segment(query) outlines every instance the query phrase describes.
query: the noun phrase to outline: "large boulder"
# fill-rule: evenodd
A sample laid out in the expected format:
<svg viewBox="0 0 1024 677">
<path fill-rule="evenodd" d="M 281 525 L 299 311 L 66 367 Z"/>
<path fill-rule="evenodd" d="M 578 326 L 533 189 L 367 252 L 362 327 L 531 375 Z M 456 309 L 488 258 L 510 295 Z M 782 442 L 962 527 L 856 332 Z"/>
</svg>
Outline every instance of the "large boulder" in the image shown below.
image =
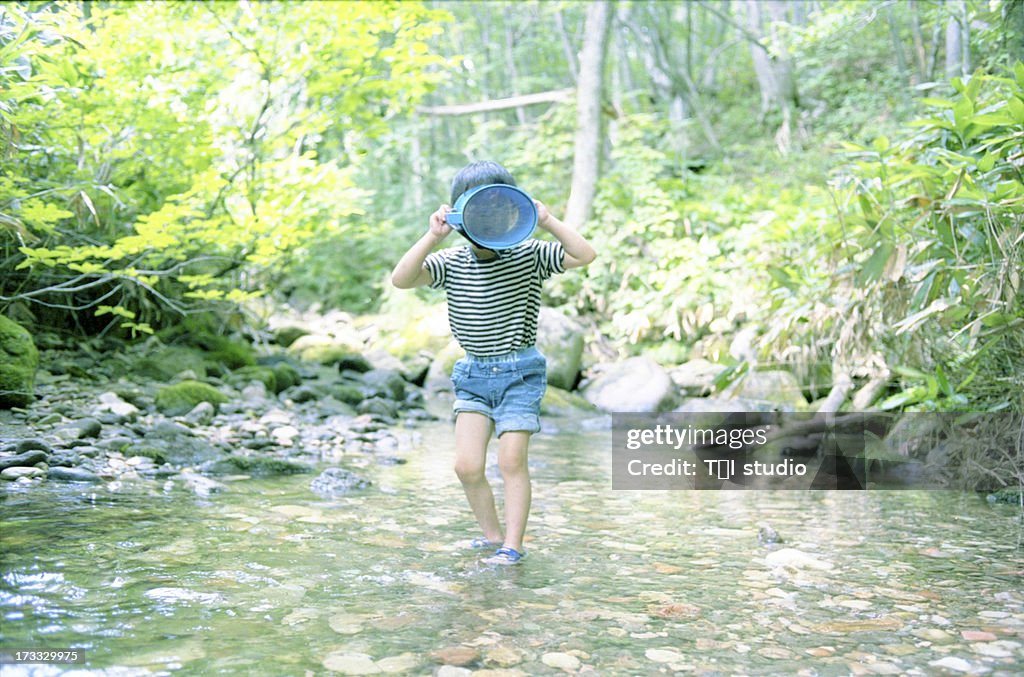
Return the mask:
<svg viewBox="0 0 1024 677">
<path fill-rule="evenodd" d="M 290 345 L 287 349 L 288 354 L 300 360 L 328 365 L 337 365 L 355 359 L 362 363 L 367 361 L 362 356 L 363 345 L 351 340 L 325 335 L 315 335 L 311 334 L 299 338 Z"/>
<path fill-rule="evenodd" d="M 581 368 L 581 363 L 584 346 L 583 328 L 575 321 L 557 310 L 541 307 L 536 342 L 537 348 L 547 357 L 547 375 L 549 385 L 568 390 L 573 388 Z"/>
<path fill-rule="evenodd" d="M 441 350 L 430 365 L 424 386 L 430 392 L 451 392 L 452 388 L 451 380 L 451 373 L 455 362 L 465 356 L 465 353 L 456 341 L 451 340 L 447 347 Z"/>
<path fill-rule="evenodd" d="M 727 367 L 723 365 L 714 363 L 702 358 L 697 358 L 686 362 L 670 370 L 669 374 L 675 384 L 686 394 L 700 397 L 710 394 L 715 380 Z"/>
<path fill-rule="evenodd" d="M 583 393 L 586 400 L 604 411 L 613 412 L 651 412 L 664 411 L 672 407 L 676 399 L 675 387 L 668 373 L 657 363 L 646 357 L 634 357 L 607 367 L 590 382 Z"/>
<path fill-rule="evenodd" d="M 38 365 L 38 352 L 28 331 L 10 319 L 0 315 L 0 408 L 19 407 L 26 406 L 34 400 L 34 389 L 35 371 Z"/>
<path fill-rule="evenodd" d="M 722 394 L 726 397 L 732 397 L 774 404 L 780 411 L 793 411 L 806 410 L 808 405 L 798 381 L 790 372 L 780 370 L 750 371 L 739 381 L 728 387 Z"/>
</svg>

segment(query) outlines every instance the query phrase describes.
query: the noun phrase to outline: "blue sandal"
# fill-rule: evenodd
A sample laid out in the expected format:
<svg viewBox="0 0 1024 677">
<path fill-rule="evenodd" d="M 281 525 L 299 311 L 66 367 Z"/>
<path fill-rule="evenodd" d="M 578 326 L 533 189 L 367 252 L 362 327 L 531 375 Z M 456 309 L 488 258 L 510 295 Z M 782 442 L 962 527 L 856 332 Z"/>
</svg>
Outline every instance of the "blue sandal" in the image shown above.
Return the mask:
<svg viewBox="0 0 1024 677">
<path fill-rule="evenodd" d="M 493 555 L 483 560 L 484 563 L 502 565 L 513 565 L 519 563 L 526 555 L 526 553 L 521 553 L 512 548 L 502 546 L 498 548 Z"/>
</svg>

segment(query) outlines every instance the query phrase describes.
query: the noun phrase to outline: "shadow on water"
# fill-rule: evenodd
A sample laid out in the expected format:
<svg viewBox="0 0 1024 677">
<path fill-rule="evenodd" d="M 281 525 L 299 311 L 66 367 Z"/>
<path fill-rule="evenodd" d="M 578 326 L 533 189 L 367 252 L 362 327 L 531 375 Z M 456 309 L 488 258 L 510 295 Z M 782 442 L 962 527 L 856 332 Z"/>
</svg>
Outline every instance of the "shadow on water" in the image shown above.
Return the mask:
<svg viewBox="0 0 1024 677">
<path fill-rule="evenodd" d="M 817 674 L 896 674 L 910 670 L 1019 674 L 1024 668 L 1024 559 L 1019 544 L 1021 525 L 1014 509 L 953 492 L 763 492 L 611 491 L 610 439 L 603 433 L 537 436 L 531 448 L 534 497 L 525 564 L 503 568 L 483 565 L 480 553 L 461 546 L 477 533 L 451 465 L 451 428 L 440 425 L 423 430 L 428 444 L 403 465 L 373 467 L 374 488 L 329 502 L 309 491 L 310 475 L 233 481 L 225 493 L 200 498 L 175 482 L 124 483 L 120 489 L 51 483 L 26 489 L 9 484 L 0 495 L 2 647 L 80 647 L 88 654 L 81 674 L 304 674 L 380 672 L 430 675 L 442 661 L 541 675 L 589 670 L 605 676 L 691 670 L 711 674 L 792 674 L 812 667 Z M 784 540 L 768 547 L 758 543 L 758 524 L 768 522 Z M 3 674 L 60 674 L 62 667 L 8 668 Z"/>
</svg>

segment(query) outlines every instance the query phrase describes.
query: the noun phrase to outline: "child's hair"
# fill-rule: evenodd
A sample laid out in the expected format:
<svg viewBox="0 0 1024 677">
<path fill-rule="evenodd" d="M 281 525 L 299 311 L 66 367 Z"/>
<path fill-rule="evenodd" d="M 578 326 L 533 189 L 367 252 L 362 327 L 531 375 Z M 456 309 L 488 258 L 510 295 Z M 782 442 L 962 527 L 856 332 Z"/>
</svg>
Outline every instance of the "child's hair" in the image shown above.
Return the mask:
<svg viewBox="0 0 1024 677">
<path fill-rule="evenodd" d="M 508 170 L 496 162 L 487 160 L 472 163 L 460 170 L 452 180 L 451 199 L 450 204 L 454 205 L 458 198 L 466 191 L 477 186 L 492 184 L 502 184 L 516 186 L 516 182 Z"/>
</svg>

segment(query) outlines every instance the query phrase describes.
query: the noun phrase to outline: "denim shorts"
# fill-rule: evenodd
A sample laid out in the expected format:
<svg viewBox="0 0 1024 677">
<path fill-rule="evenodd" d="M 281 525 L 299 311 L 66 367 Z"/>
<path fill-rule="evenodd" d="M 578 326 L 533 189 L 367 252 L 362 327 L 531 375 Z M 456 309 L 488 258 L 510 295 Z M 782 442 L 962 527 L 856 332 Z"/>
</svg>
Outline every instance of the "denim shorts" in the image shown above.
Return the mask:
<svg viewBox="0 0 1024 677">
<path fill-rule="evenodd" d="M 484 357 L 468 355 L 455 363 L 452 375 L 455 396 L 454 411 L 456 415 L 461 412 L 478 412 L 491 418 L 494 422 L 496 433 L 499 437 L 506 431 L 523 431 L 534 433 L 540 430 L 539 414 L 541 401 L 545 393 L 547 384 L 546 359 L 534 346 L 503 355 Z"/>
</svg>

